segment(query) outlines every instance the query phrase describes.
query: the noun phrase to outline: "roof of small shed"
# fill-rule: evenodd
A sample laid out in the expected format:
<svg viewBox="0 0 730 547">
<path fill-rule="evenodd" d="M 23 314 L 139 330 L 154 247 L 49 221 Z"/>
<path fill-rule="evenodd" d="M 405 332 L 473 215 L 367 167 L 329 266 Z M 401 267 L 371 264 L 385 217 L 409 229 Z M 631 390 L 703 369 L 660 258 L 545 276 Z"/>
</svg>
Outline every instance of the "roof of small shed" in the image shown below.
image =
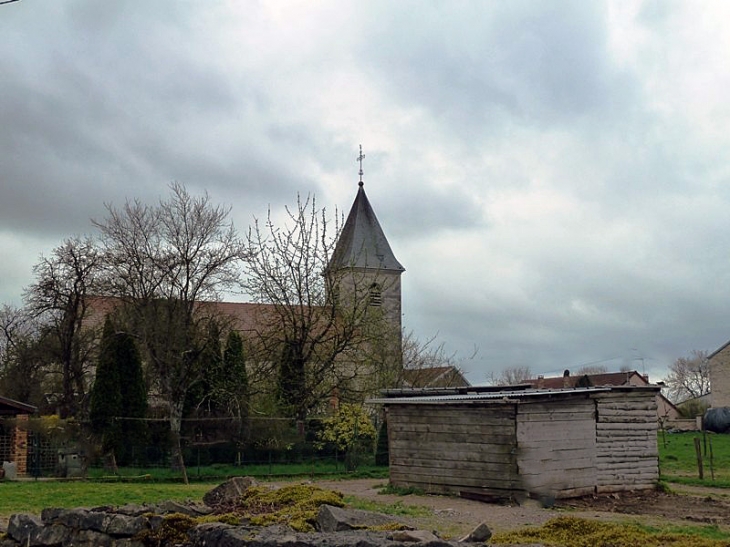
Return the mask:
<svg viewBox="0 0 730 547">
<path fill-rule="evenodd" d="M 35 406 L 24 403 L 0 396 L 0 415 L 32 414 L 38 410 Z"/>
<path fill-rule="evenodd" d="M 550 399 L 571 397 L 576 395 L 615 391 L 623 392 L 630 391 L 658 391 L 660 387 L 650 386 L 609 386 L 605 387 L 568 388 L 560 389 L 527 389 L 445 393 L 442 389 L 437 393 L 428 393 L 428 390 L 401 390 L 386 392 L 386 397 L 368 400 L 370 403 L 381 404 L 435 404 L 515 401 L 539 398 L 546 398 Z"/>
</svg>

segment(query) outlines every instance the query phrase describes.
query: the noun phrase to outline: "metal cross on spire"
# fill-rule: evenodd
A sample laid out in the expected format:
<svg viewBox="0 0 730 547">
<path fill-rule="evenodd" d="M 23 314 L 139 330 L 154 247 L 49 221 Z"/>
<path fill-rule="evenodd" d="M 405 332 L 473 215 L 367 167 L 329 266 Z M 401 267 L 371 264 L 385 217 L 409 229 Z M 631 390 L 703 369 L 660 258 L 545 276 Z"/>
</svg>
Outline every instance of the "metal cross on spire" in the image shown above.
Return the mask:
<svg viewBox="0 0 730 547">
<path fill-rule="evenodd" d="M 356 159 L 359 163 L 360 168 L 359 169 L 359 180 L 358 184 L 361 188 L 364 184 L 362 178 L 364 173 L 363 170 L 362 165 L 362 161 L 365 157 L 365 156 L 362 151 L 362 145 L 359 146 L 360 151 L 359 155 Z"/>
</svg>

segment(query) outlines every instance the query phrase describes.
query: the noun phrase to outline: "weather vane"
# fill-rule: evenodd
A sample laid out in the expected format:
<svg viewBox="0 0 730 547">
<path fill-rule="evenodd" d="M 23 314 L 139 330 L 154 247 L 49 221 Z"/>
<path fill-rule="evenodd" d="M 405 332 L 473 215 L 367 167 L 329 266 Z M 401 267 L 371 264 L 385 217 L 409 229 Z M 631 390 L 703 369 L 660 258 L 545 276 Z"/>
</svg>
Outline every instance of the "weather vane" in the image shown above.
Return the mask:
<svg viewBox="0 0 730 547">
<path fill-rule="evenodd" d="M 365 156 L 362 151 L 362 145 L 359 146 L 360 151 L 359 155 L 356 159 L 359 163 L 360 168 L 359 169 L 359 181 L 358 185 L 362 187 L 364 183 L 363 182 L 362 178 L 364 173 L 363 170 L 362 165 L 362 161 L 365 157 Z"/>
</svg>

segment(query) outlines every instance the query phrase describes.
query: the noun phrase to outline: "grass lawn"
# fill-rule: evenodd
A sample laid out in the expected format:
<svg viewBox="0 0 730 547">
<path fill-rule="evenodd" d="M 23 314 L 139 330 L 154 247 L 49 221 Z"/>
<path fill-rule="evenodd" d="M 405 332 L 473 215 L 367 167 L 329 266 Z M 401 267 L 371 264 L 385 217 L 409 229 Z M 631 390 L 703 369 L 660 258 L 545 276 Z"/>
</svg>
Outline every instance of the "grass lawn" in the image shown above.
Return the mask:
<svg viewBox="0 0 730 547">
<path fill-rule="evenodd" d="M 187 499 L 202 500 L 202 496 L 216 484 L 197 483 L 188 485 L 168 483 L 140 482 L 135 483 L 121 482 L 53 481 L 31 481 L 0 481 L 0 516 L 8 516 L 14 513 L 27 512 L 38 514 L 43 508 L 54 507 L 72 508 L 77 507 L 91 507 L 105 505 L 122 505 L 128 503 L 153 503 L 166 500 L 182 501 Z"/>
<path fill-rule="evenodd" d="M 285 464 L 270 466 L 266 465 L 241 467 L 218 465 L 188 469 L 191 485 L 182 484 L 179 472 L 158 468 L 145 470 L 135 469 L 120 469 L 120 476 L 106 475 L 100 470 L 89 470 L 90 481 L 44 480 L 0 481 L 0 517 L 20 512 L 40 513 L 42 509 L 50 507 L 91 507 L 105 505 L 122 505 L 128 503 L 153 503 L 166 500 L 184 501 L 188 499 L 201 500 L 204 493 L 230 477 L 248 475 L 263 479 L 297 478 L 303 480 L 314 477 L 351 479 L 360 478 L 388 478 L 388 467 L 363 466 L 354 473 L 344 473 L 342 464 L 334 465 Z"/>
<path fill-rule="evenodd" d="M 351 478 L 388 478 L 388 467 L 368 465 L 361 465 L 354 473 L 345 473 L 343 463 L 316 461 L 311 463 L 289 464 L 252 464 L 241 466 L 222 464 L 214 464 L 206 466 L 191 466 L 187 467 L 188 478 L 192 481 L 220 481 L 235 476 L 251 476 L 259 478 L 318 477 L 345 476 Z M 88 474 L 89 479 L 104 480 L 119 478 L 140 479 L 148 477 L 158 481 L 181 481 L 181 472 L 166 468 L 119 468 L 119 475 L 111 475 L 108 471 L 98 468 L 89 469 Z"/>
<path fill-rule="evenodd" d="M 704 437 L 702 432 L 668 433 L 663 434 L 659 432 L 658 442 L 661 478 L 666 481 L 686 484 L 730 488 L 730 435 L 707 433 Z M 694 441 L 695 438 L 699 438 L 703 459 L 704 479 L 699 479 L 697 458 Z M 710 447 L 712 451 L 712 470 L 710 459 Z M 714 471 L 714 480 L 711 478 Z"/>
</svg>

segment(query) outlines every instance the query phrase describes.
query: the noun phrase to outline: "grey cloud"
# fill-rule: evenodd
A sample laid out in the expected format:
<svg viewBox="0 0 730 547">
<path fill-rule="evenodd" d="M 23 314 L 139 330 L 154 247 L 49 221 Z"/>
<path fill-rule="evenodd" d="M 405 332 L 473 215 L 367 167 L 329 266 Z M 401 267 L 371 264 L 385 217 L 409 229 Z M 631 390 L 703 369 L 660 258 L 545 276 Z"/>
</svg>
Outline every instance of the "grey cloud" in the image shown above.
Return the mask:
<svg viewBox="0 0 730 547">
<path fill-rule="evenodd" d="M 393 89 L 404 104 L 418 103 L 423 105 L 456 135 L 468 141 L 491 134 L 508 122 L 530 125 L 574 124 L 581 116 L 588 115 L 611 119 L 611 113 L 627 108 L 636 97 L 637 89 L 631 75 L 623 73 L 612 65 L 607 52 L 604 8 L 598 3 L 577 2 L 549 3 L 528 2 L 501 4 L 440 5 L 403 4 L 388 11 L 382 19 L 372 23 L 374 36 L 362 45 L 361 54 L 370 61 L 371 71 Z"/>
</svg>

